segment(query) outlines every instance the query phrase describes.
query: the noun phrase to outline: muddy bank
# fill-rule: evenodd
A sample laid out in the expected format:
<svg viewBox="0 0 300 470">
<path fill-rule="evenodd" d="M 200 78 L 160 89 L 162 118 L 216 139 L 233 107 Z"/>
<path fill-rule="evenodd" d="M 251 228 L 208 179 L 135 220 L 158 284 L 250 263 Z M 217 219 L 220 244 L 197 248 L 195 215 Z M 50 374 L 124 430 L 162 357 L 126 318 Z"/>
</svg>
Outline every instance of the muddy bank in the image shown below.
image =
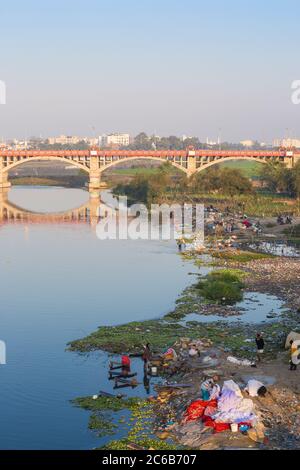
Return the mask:
<svg viewBox="0 0 300 470">
<path fill-rule="evenodd" d="M 187 288 L 177 300 L 175 309 L 160 319 L 129 323 L 117 326 L 100 326 L 98 330 L 84 338 L 73 341 L 68 345 L 70 350 L 82 353 L 101 349 L 111 353 L 127 353 L 136 354 L 141 353 L 144 344 L 150 342 L 155 352 L 162 352 L 168 345 L 172 345 L 181 337 L 190 337 L 195 339 L 203 337 L 213 340 L 215 344 L 233 352 L 238 352 L 246 357 L 253 355 L 255 351 L 248 341 L 256 332 L 259 324 L 264 319 L 262 326 L 264 333 L 269 345 L 267 354 L 273 357 L 276 352 L 281 350 L 285 334 L 298 325 L 298 293 L 300 281 L 300 269 L 298 261 L 290 259 L 262 257 L 242 252 L 231 251 L 219 253 L 218 258 L 213 257 L 215 266 L 230 268 L 235 272 L 241 272 L 245 274 L 243 278 L 245 292 L 258 292 L 275 295 L 283 301 L 282 306 L 287 308 L 281 312 L 280 318 L 276 316 L 278 312 L 269 312 L 270 322 L 261 316 L 261 321 L 249 323 L 235 321 L 242 318 L 245 308 L 241 305 L 224 305 L 220 303 L 205 301 L 197 289 L 195 284 Z M 196 254 L 188 254 L 190 260 L 192 256 L 196 266 L 203 263 L 203 258 Z M 205 316 L 218 318 L 217 320 L 205 322 Z M 258 311 L 264 307 L 257 302 Z M 240 262 L 241 259 L 247 259 L 247 262 Z M 192 313 L 193 320 L 189 319 Z"/>
<path fill-rule="evenodd" d="M 288 353 L 282 353 L 278 359 L 266 363 L 260 364 L 255 368 L 248 366 L 231 364 L 227 359 L 228 355 L 219 349 L 203 349 L 199 358 L 189 358 L 187 353 L 182 352 L 181 363 L 178 367 L 178 376 L 172 376 L 172 382 L 177 380 L 187 386 L 180 388 L 165 387 L 158 389 L 158 394 L 156 400 L 154 429 L 163 439 L 170 438 L 179 445 L 183 445 L 189 448 L 203 450 L 238 448 L 283 449 L 298 449 L 300 441 L 300 391 L 297 374 L 290 373 L 288 362 Z M 189 421 L 186 420 L 188 407 L 193 403 L 201 398 L 200 385 L 203 381 L 212 376 L 217 376 L 219 385 L 222 386 L 226 380 L 233 380 L 241 388 L 243 397 L 252 400 L 256 419 L 256 423 L 251 427 L 251 431 L 245 432 L 232 433 L 230 429 L 217 433 L 213 427 L 206 426 L 201 418 Z M 268 391 L 265 397 L 251 397 L 243 391 L 249 379 L 259 380 L 266 386 Z M 204 359 L 208 356 L 214 356 L 211 367 Z M 258 428 L 259 432 L 254 431 Z"/>
<path fill-rule="evenodd" d="M 69 343 L 69 350 L 84 353 L 99 349 L 112 353 L 140 354 L 145 343 L 150 342 L 154 353 L 161 353 L 172 345 L 180 357 L 178 362 L 168 364 L 159 371 L 162 380 L 189 384 L 185 389 L 157 389 L 157 393 L 133 419 L 127 438 L 107 444 L 106 448 L 125 449 L 133 443 L 146 448 L 186 448 L 209 449 L 232 448 L 299 448 L 300 403 L 299 399 L 298 372 L 289 372 L 288 353 L 284 351 L 283 345 L 286 335 L 292 330 L 297 330 L 299 322 L 299 304 L 300 268 L 298 260 L 272 257 L 228 250 L 206 261 L 208 271 L 217 267 L 243 273 L 244 293 L 254 292 L 269 295 L 274 295 L 281 300 L 283 309 L 280 315 L 262 323 L 244 323 L 237 320 L 244 312 L 236 306 L 204 301 L 194 284 L 186 289 L 178 299 L 174 310 L 160 319 L 129 323 L 113 327 L 101 327 L 95 332 L 84 338 Z M 200 382 L 217 373 L 221 387 L 225 379 L 234 379 L 242 388 L 246 383 L 246 378 L 257 376 L 264 382 L 268 376 L 273 379 L 272 385 L 268 384 L 268 396 L 264 399 L 253 398 L 255 408 L 264 427 L 264 436 L 257 439 L 241 433 L 236 434 L 229 431 L 217 435 L 199 423 L 185 424 L 183 418 L 189 404 L 199 398 Z M 263 364 L 253 367 L 238 366 L 227 361 L 229 355 L 254 362 L 256 348 L 254 339 L 256 331 L 263 331 L 266 345 Z M 199 358 L 191 359 L 182 348 L 182 338 L 203 341 L 204 347 Z M 204 265 L 203 256 L 193 253 L 184 256 L 195 261 L 195 266 Z M 211 347 L 217 361 L 203 364 L 203 356 L 211 354 Z M 201 317 L 216 315 L 218 320 L 213 322 L 197 321 Z M 93 420 L 93 430 L 97 429 L 97 420 Z M 141 436 L 133 432 L 137 425 Z M 98 427 L 103 425 L 100 419 Z M 94 412 L 93 408 L 84 407 Z M 106 428 L 111 431 L 109 424 Z M 190 320 L 191 313 L 194 319 Z"/>
<path fill-rule="evenodd" d="M 296 259 L 276 258 L 271 258 L 262 260 L 254 262 L 250 262 L 246 267 L 247 272 L 250 274 L 247 278 L 247 284 L 249 289 L 253 289 L 274 294 L 282 298 L 286 303 L 288 307 L 300 312 L 300 299 L 299 295 L 300 281 L 300 260 Z"/>
</svg>

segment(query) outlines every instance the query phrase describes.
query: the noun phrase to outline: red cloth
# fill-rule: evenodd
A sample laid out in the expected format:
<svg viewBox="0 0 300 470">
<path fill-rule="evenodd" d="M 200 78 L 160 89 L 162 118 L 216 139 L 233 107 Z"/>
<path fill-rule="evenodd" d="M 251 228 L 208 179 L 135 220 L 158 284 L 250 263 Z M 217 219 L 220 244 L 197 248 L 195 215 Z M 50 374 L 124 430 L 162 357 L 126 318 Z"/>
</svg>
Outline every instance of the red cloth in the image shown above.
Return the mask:
<svg viewBox="0 0 300 470">
<path fill-rule="evenodd" d="M 203 421 L 205 426 L 210 427 L 211 427 L 214 429 L 214 433 L 222 432 L 231 428 L 229 423 L 217 423 L 209 416 L 205 416 L 202 418 L 202 422 Z"/>
<path fill-rule="evenodd" d="M 248 228 L 252 225 L 251 224 L 248 220 L 245 220 L 241 223 L 244 225 Z"/>
<path fill-rule="evenodd" d="M 122 366 L 129 368 L 130 368 L 131 361 L 130 360 L 129 356 L 123 355 L 121 359 Z"/>
<path fill-rule="evenodd" d="M 187 421 L 197 420 L 203 416 L 207 407 L 212 407 L 217 408 L 217 401 L 215 400 L 206 401 L 202 400 L 197 400 L 193 402 L 192 402 L 187 409 L 186 413 Z"/>
<path fill-rule="evenodd" d="M 230 424 L 226 423 L 215 423 L 214 429 L 214 433 L 217 433 L 225 431 L 231 429 L 231 428 Z"/>
<path fill-rule="evenodd" d="M 216 407 L 214 406 L 207 406 L 204 412 L 204 416 L 211 416 L 216 413 Z"/>
</svg>

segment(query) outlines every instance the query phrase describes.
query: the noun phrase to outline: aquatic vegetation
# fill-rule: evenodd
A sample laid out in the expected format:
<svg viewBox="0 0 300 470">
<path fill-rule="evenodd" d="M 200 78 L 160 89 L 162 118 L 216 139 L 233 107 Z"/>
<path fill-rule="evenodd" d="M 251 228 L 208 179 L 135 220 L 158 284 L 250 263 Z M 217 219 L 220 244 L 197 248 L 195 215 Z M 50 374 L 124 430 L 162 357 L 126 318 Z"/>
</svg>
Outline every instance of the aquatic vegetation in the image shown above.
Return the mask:
<svg viewBox="0 0 300 470">
<path fill-rule="evenodd" d="M 97 412 L 99 413 L 92 413 L 89 419 L 88 428 L 92 431 L 96 433 L 97 437 L 103 437 L 109 435 L 113 435 L 116 431 L 118 428 L 117 424 L 113 423 L 112 418 L 107 416 L 106 417 L 104 413 Z"/>
<path fill-rule="evenodd" d="M 98 396 L 97 400 L 92 397 L 80 397 L 72 400 L 72 404 L 87 410 L 94 411 L 104 410 L 119 411 L 124 409 L 133 410 L 138 409 L 143 404 L 145 404 L 145 400 L 137 397 L 123 398 L 119 398 L 114 396 L 110 397 L 104 396 Z"/>
<path fill-rule="evenodd" d="M 197 287 L 201 295 L 205 299 L 210 301 L 219 303 L 224 304 L 232 304 L 242 300 L 243 296 L 242 289 L 244 285 L 241 279 L 241 276 L 237 270 L 233 271 L 227 269 L 225 270 L 219 270 L 213 271 L 207 275 L 205 279 L 199 281 Z"/>
<path fill-rule="evenodd" d="M 206 281 L 201 281 L 201 285 L 199 282 L 199 290 L 202 296 L 206 299 L 210 301 L 215 302 L 226 304 L 231 304 L 242 300 L 243 296 L 241 291 L 239 287 L 230 283 L 217 280 L 204 280 Z"/>
<path fill-rule="evenodd" d="M 145 343 L 150 342 L 154 350 L 164 348 L 169 344 L 173 344 L 178 338 L 186 334 L 186 328 L 176 323 L 168 323 L 161 320 L 150 320 L 152 321 L 132 322 L 127 324 L 116 326 L 105 326 L 99 327 L 97 331 L 82 339 L 72 341 L 68 346 L 69 350 L 85 353 L 91 351 L 101 349 L 115 353 L 121 353 L 126 352 L 135 353 L 142 352 L 142 348 Z"/>
<path fill-rule="evenodd" d="M 248 275 L 245 272 L 237 269 L 222 269 L 218 270 L 215 270 L 208 274 L 207 278 L 209 279 L 236 284 L 241 288 L 245 287 L 244 286 L 244 282 L 243 284 L 242 279 L 246 277 Z"/>
<path fill-rule="evenodd" d="M 144 438 L 140 439 L 137 439 L 134 443 L 138 445 L 147 449 L 156 450 L 178 450 L 178 446 L 169 442 L 153 438 Z M 109 443 L 99 449 L 100 450 L 128 450 L 128 446 L 133 442 L 128 438 L 122 438 L 124 439 L 110 441 Z"/>
<path fill-rule="evenodd" d="M 246 263 L 254 260 L 258 260 L 272 257 L 272 255 L 264 253 L 260 253 L 247 251 L 241 251 L 239 250 L 235 251 L 231 251 L 227 250 L 229 251 L 220 251 L 211 253 L 213 257 L 222 260 L 235 262 L 240 263 Z"/>
<path fill-rule="evenodd" d="M 147 449 L 160 450 L 174 450 L 178 449 L 178 445 L 176 445 L 169 440 L 161 440 L 156 438 L 153 432 L 155 417 L 156 416 L 153 405 L 148 402 L 144 402 L 139 408 L 132 411 L 130 428 L 127 437 L 120 440 L 111 441 L 101 449 L 118 450 L 126 450 L 131 443 Z"/>
<path fill-rule="evenodd" d="M 72 404 L 78 407 L 91 411 L 88 428 L 96 433 L 98 437 L 114 434 L 118 429 L 119 425 L 115 422 L 114 418 L 119 411 L 126 410 L 130 411 L 133 415 L 140 412 L 141 409 L 145 411 L 151 407 L 150 403 L 146 400 L 137 397 L 123 398 L 119 398 L 115 396 L 107 397 L 109 396 L 99 396 L 95 399 L 92 397 L 80 397 L 72 400 Z"/>
</svg>

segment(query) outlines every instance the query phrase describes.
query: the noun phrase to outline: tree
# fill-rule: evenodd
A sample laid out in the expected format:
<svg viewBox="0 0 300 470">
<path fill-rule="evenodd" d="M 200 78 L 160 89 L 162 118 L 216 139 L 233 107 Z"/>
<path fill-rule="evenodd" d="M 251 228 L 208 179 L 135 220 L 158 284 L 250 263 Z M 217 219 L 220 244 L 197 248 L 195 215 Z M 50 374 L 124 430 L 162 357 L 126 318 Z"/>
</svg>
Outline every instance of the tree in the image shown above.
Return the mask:
<svg viewBox="0 0 300 470">
<path fill-rule="evenodd" d="M 291 196 L 293 196 L 295 192 L 295 187 L 296 183 L 295 178 L 294 169 L 287 168 L 284 164 L 279 162 L 273 163 L 268 163 L 262 167 L 261 172 L 261 176 L 267 185 L 269 190 L 275 192 L 287 192 Z"/>
<path fill-rule="evenodd" d="M 300 197 L 300 160 L 291 171 L 292 171 L 292 175 L 293 183 L 292 181 L 293 191 L 293 195 L 298 198 Z"/>
<path fill-rule="evenodd" d="M 141 132 L 135 137 L 133 146 L 135 149 L 139 149 L 150 150 L 151 148 L 151 142 L 149 138 L 145 132 Z"/>
<path fill-rule="evenodd" d="M 250 180 L 241 174 L 243 173 L 236 169 L 213 167 L 193 176 L 192 183 L 193 190 L 197 192 L 216 192 L 224 194 L 228 194 L 232 196 L 238 194 L 250 194 L 253 190 L 252 185 Z"/>
</svg>

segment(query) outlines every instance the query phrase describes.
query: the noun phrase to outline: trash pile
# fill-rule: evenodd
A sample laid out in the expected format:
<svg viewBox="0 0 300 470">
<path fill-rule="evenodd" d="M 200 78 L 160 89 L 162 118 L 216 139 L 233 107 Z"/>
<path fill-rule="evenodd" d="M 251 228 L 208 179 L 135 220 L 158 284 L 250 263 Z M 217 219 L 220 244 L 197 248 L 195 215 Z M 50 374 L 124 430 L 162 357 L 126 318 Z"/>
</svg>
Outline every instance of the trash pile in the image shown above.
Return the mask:
<svg viewBox="0 0 300 470">
<path fill-rule="evenodd" d="M 241 385 L 229 378 L 224 369 L 226 362 L 235 366 L 251 367 L 252 363 L 245 359 L 239 359 L 232 356 L 227 356 L 219 349 L 212 347 L 212 341 L 208 339 L 191 340 L 190 338 L 181 338 L 173 345 L 177 352 L 177 363 L 181 360 L 176 377 L 180 381 L 171 383 L 167 381 L 162 385 L 157 385 L 156 410 L 156 422 L 155 427 L 157 436 L 163 439 L 170 438 L 182 445 L 192 448 L 200 448 L 204 442 L 209 441 L 212 446 L 216 435 L 224 433 L 224 442 L 233 439 L 239 440 L 243 439 L 246 446 L 257 443 L 265 443 L 265 429 L 261 416 L 260 410 L 256 408 L 253 398 L 258 397 L 262 399 L 268 391 L 262 382 L 251 378 L 243 386 L 241 391 Z M 225 376 L 221 383 L 220 376 Z"/>
<path fill-rule="evenodd" d="M 248 216 L 242 212 L 234 213 L 227 208 L 224 212 L 212 206 L 204 208 L 204 225 L 205 233 L 221 239 L 221 240 L 217 242 L 217 247 L 222 248 L 230 247 L 235 248 L 239 248 L 238 238 L 244 238 L 247 232 L 250 232 L 251 238 L 255 235 L 262 233 L 262 227 L 259 221 L 254 219 L 250 220 Z M 204 250 L 205 246 L 208 247 L 206 242 L 204 246 L 204 232 L 202 228 L 196 232 L 189 233 L 188 237 L 182 235 L 178 237 L 177 242 L 179 251 L 196 251 L 200 252 Z"/>
<path fill-rule="evenodd" d="M 254 409 L 254 404 L 252 400 L 244 397 L 239 387 L 232 379 L 224 382 L 222 389 L 219 393 L 213 388 L 216 386 L 212 384 L 211 393 L 208 400 L 197 400 L 191 403 L 186 410 L 185 421 L 193 421 L 201 418 L 203 425 L 212 427 L 215 433 L 231 429 L 232 432 L 240 431 L 245 432 L 251 428 L 255 428 L 258 422 Z"/>
<path fill-rule="evenodd" d="M 248 448 L 248 447 L 297 448 L 300 440 L 299 426 L 300 422 L 300 399 L 289 390 L 273 386 L 274 382 L 270 382 L 267 375 L 260 373 L 253 376 L 250 368 L 256 365 L 247 360 L 228 355 L 225 350 L 214 347 L 212 341 L 207 338 L 192 339 L 187 337 L 181 337 L 174 344 L 156 357 L 152 353 L 145 363 L 145 355 L 142 356 L 144 363 L 144 386 L 146 377 L 161 376 L 154 386 L 157 395 L 148 397 L 153 415 L 151 432 L 161 440 L 171 439 L 175 444 L 193 449 Z M 138 386 L 135 373 L 131 372 L 129 356 L 122 356 L 119 363 L 110 362 L 110 380 L 115 380 L 115 389 Z M 288 339 L 292 336 L 299 336 L 296 332 L 291 332 Z"/>
</svg>

